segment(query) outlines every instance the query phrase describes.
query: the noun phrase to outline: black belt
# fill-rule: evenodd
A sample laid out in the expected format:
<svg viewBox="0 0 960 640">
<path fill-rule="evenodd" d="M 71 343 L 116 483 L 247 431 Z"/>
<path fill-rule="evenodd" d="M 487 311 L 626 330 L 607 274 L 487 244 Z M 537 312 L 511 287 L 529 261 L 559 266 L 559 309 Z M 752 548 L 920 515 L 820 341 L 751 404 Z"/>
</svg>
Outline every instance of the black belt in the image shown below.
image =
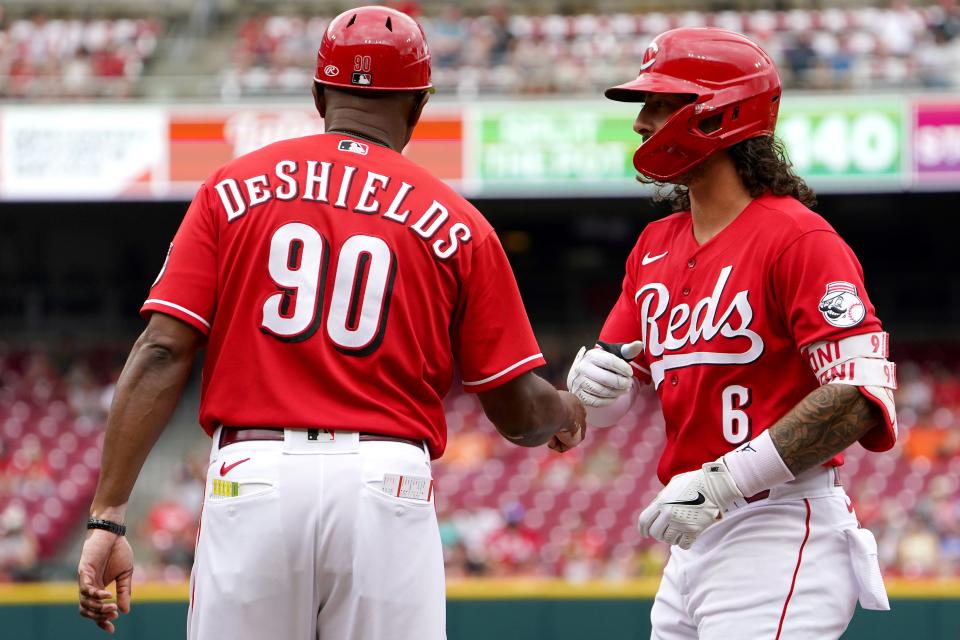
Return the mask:
<svg viewBox="0 0 960 640">
<path fill-rule="evenodd" d="M 284 429 L 267 427 L 241 427 L 223 426 L 220 433 L 218 448 L 241 442 L 252 441 L 284 441 Z M 423 443 L 419 440 L 397 436 L 360 432 L 359 441 L 388 441 L 405 443 L 423 450 Z"/>
</svg>

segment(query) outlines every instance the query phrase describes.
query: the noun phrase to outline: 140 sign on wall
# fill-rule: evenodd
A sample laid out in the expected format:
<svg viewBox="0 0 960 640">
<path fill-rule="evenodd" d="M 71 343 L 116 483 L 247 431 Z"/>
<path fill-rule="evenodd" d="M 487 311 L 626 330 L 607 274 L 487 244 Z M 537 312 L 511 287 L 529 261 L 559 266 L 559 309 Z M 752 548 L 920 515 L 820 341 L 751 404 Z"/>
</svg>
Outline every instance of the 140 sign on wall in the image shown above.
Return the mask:
<svg viewBox="0 0 960 640">
<path fill-rule="evenodd" d="M 846 179 L 899 177 L 903 175 L 904 145 L 904 107 L 902 101 L 857 98 L 848 100 L 794 98 L 783 101 L 776 133 L 783 141 L 797 173 L 807 178 L 841 178 Z"/>
</svg>

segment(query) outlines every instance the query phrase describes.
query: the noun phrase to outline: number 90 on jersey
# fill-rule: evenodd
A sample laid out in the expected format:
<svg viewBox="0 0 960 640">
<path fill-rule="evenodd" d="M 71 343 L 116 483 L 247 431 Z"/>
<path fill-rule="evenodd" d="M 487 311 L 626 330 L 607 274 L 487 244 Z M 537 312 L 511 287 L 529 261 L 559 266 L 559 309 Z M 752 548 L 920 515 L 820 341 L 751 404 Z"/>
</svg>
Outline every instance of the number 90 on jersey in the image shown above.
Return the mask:
<svg viewBox="0 0 960 640">
<path fill-rule="evenodd" d="M 327 335 L 338 350 L 349 355 L 367 355 L 378 348 L 383 339 L 397 265 L 396 256 L 381 238 L 354 234 L 339 247 L 336 269 L 325 326 Z M 267 269 L 278 290 L 263 302 L 261 331 L 285 342 L 300 342 L 311 337 L 322 323 L 327 269 L 331 259 L 330 243 L 315 229 L 304 223 L 288 223 L 279 228 L 271 239 Z"/>
</svg>

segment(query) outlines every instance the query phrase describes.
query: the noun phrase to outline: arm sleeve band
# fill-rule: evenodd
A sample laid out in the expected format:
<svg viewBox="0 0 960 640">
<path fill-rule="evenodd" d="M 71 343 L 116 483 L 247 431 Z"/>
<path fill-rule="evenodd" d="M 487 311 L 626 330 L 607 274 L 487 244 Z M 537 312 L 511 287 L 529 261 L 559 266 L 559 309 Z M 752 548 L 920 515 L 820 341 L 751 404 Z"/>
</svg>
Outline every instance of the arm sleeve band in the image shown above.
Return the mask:
<svg viewBox="0 0 960 640">
<path fill-rule="evenodd" d="M 884 429 L 876 428 L 867 433 L 859 442 L 870 451 L 885 451 L 892 447 L 898 436 L 898 427 L 893 390 L 897 389 L 896 365 L 888 360 L 889 352 L 889 335 L 885 332 L 872 332 L 848 337 L 834 341 L 821 341 L 805 347 L 801 351 L 821 384 L 845 384 L 858 387 L 865 398 L 879 408 L 884 420 Z"/>
</svg>

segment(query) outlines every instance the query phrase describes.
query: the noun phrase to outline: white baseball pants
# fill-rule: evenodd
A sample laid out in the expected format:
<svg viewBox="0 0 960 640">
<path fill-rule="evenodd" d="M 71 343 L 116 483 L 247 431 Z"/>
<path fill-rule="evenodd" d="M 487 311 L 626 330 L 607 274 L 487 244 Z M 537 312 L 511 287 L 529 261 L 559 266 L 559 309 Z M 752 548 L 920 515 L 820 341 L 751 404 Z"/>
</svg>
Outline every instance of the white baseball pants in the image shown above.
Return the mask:
<svg viewBox="0 0 960 640">
<path fill-rule="evenodd" d="M 445 592 L 443 559 L 432 493 L 426 499 L 387 495 L 383 489 L 384 475 L 414 478 L 431 478 L 429 453 L 404 442 L 360 441 L 356 433 L 336 432 L 332 441 L 326 438 L 310 441 L 305 430 L 287 430 L 284 441 L 250 441 L 217 448 L 219 432 L 215 434 L 193 571 L 187 636 L 191 640 L 438 640 L 445 639 Z"/>
<path fill-rule="evenodd" d="M 801 474 L 796 480 L 772 488 L 770 497 L 726 512 L 719 522 L 706 530 L 688 551 L 673 546 L 651 613 L 652 640 L 827 640 L 839 638 L 852 618 L 858 598 L 866 609 L 889 609 L 879 569 L 874 538 L 870 532 L 860 528 L 847 496 L 835 480 L 834 471 L 818 468 Z"/>
</svg>

